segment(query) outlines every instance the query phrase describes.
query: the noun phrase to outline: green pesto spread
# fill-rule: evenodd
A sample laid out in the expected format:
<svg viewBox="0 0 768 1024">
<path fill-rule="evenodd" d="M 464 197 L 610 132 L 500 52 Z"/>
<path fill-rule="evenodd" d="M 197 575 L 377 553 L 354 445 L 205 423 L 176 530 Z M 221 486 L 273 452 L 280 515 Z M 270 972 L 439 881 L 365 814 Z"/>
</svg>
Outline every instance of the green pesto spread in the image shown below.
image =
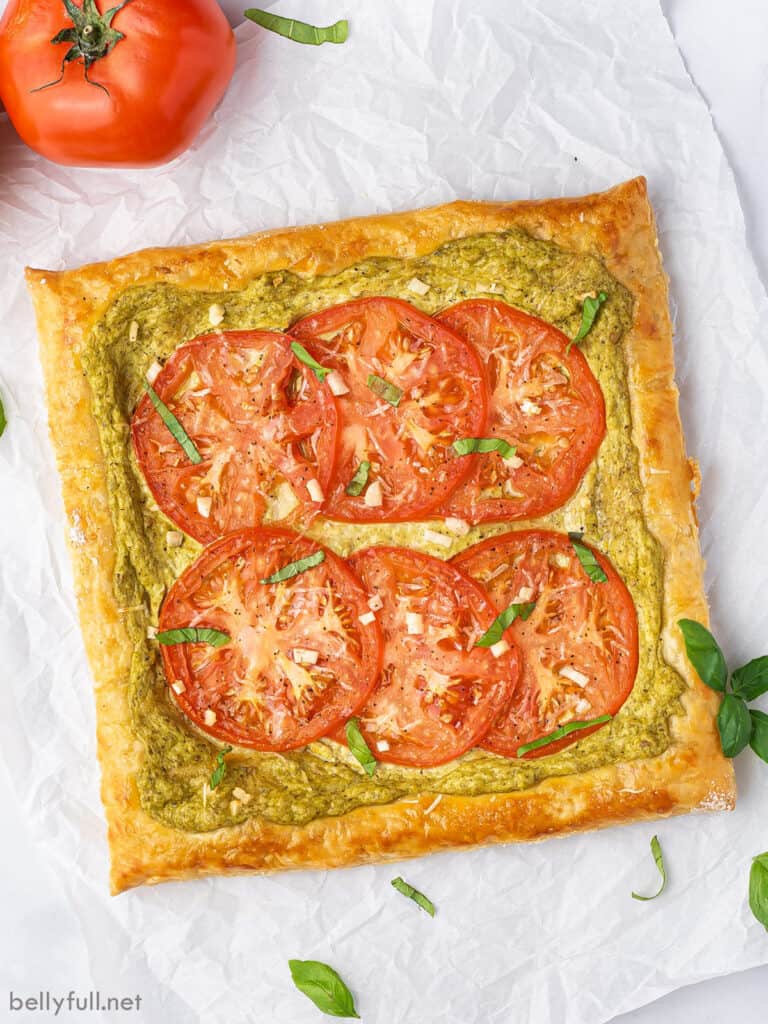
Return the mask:
<svg viewBox="0 0 768 1024">
<path fill-rule="evenodd" d="M 135 649 L 128 692 L 133 724 L 146 749 L 136 783 L 143 808 L 163 823 L 189 831 L 213 830 L 257 815 L 275 822 L 296 824 L 421 792 L 473 795 L 524 789 L 547 777 L 578 772 L 615 761 L 658 755 L 669 745 L 669 716 L 680 712 L 681 678 L 663 661 L 660 642 L 663 572 L 662 555 L 644 520 L 637 452 L 631 440 L 631 415 L 622 339 L 632 320 L 632 297 L 595 257 L 571 253 L 517 230 L 450 241 L 430 255 L 413 259 L 372 258 L 328 277 L 302 277 L 286 271 L 258 276 L 240 291 L 202 292 L 160 283 L 126 290 L 110 306 L 89 337 L 82 356 L 106 462 L 111 511 L 117 540 L 116 590 Z M 166 531 L 175 528 L 158 509 L 144 485 L 130 448 L 129 424 L 151 362 L 166 358 L 183 341 L 210 330 L 209 308 L 221 303 L 226 313 L 221 329 L 285 329 L 298 317 L 359 296 L 382 295 L 402 297 L 430 314 L 462 299 L 496 297 L 557 325 L 572 338 L 579 329 L 584 294 L 601 291 L 609 296 L 582 348 L 606 395 L 608 433 L 577 494 L 561 509 L 535 522 L 559 530 L 581 529 L 612 561 L 633 594 L 639 618 L 641 661 L 631 696 L 611 724 L 555 755 L 527 762 L 475 750 L 440 768 L 418 770 L 380 764 L 370 778 L 342 745 L 326 740 L 284 755 L 237 750 L 228 755 L 225 779 L 213 792 L 206 787 L 220 746 L 199 732 L 178 711 L 168 692 L 156 645 L 147 638 L 147 627 L 155 623 L 166 590 L 201 550 L 189 537 L 179 549 L 166 546 Z M 357 525 L 320 522 L 311 533 L 342 556 L 368 544 L 385 542 L 410 546 L 445 558 L 491 534 L 509 530 L 509 524 L 483 525 L 454 540 L 450 552 L 422 540 L 423 524 Z M 425 295 L 414 294 L 408 287 L 414 277 L 430 287 Z M 232 800 L 235 786 L 251 794 L 248 802 Z"/>
</svg>

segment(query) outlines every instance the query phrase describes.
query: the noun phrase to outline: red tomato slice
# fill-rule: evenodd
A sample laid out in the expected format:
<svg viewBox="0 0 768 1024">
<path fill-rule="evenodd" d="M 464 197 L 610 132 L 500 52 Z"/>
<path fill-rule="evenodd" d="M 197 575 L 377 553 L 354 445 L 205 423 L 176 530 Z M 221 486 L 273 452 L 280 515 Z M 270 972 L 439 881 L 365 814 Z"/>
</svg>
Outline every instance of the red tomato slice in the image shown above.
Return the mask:
<svg viewBox="0 0 768 1024">
<path fill-rule="evenodd" d="M 637 618 L 632 597 L 611 563 L 600 553 L 592 549 L 608 580 L 601 583 L 592 582 L 583 568 L 567 535 L 543 530 L 529 530 L 492 537 L 456 556 L 451 562 L 483 584 L 500 612 L 513 603 L 536 602 L 535 608 L 527 620 L 517 619 L 504 634 L 519 645 L 522 661 L 521 683 L 514 700 L 482 742 L 485 748 L 512 758 L 520 746 L 549 734 L 569 721 L 585 721 L 617 712 L 632 691 L 638 664 L 638 635 Z M 600 728 L 596 725 L 525 754 L 530 758 L 551 755 Z"/>
<path fill-rule="evenodd" d="M 132 435 L 136 457 L 149 488 L 162 511 L 183 530 L 205 545 L 228 532 L 260 524 L 269 506 L 271 520 L 286 518 L 280 513 L 299 500 L 306 510 L 321 508 L 307 488 L 314 479 L 323 493 L 329 488 L 338 439 L 335 401 L 327 388 L 290 352 L 290 339 L 272 332 L 235 331 L 198 337 L 176 349 L 152 385 L 190 437 L 204 460 L 193 465 L 145 394 L 139 402 L 132 421 Z"/>
<path fill-rule="evenodd" d="M 328 733 L 361 706 L 379 676 L 382 650 L 378 623 L 362 625 L 359 617 L 368 611 L 367 595 L 355 573 L 340 558 L 311 540 L 281 529 L 254 529 L 228 535 L 205 550 L 173 585 L 162 607 L 159 624 L 162 631 L 188 626 L 214 628 L 232 637 L 222 648 L 195 642 L 161 647 L 165 673 L 179 707 L 197 726 L 221 740 L 263 751 L 283 751 L 301 747 Z M 261 582 L 282 567 L 325 549 L 325 561 L 283 582 L 271 584 Z"/>
<path fill-rule="evenodd" d="M 305 318 L 292 326 L 290 332 L 308 346 L 320 364 L 338 371 L 349 391 L 338 399 L 342 420 L 339 459 L 324 514 L 343 521 L 406 521 L 421 517 L 442 502 L 473 468 L 465 460 L 456 458 L 450 446 L 456 437 L 481 432 L 485 426 L 487 397 L 483 369 L 475 349 L 455 333 L 401 300 L 377 297 L 350 301 Z M 371 374 L 379 377 L 403 392 L 396 408 L 367 386 Z M 362 462 L 371 463 L 367 486 L 358 497 L 344 491 Z M 380 489 L 382 501 L 374 503 Z"/>
<path fill-rule="evenodd" d="M 512 696 L 518 680 L 519 660 L 513 641 L 506 652 L 495 657 L 488 648 L 474 646 L 497 615 L 484 590 L 454 566 L 416 551 L 393 547 L 371 547 L 355 554 L 350 561 L 371 594 L 379 597 L 384 605 L 377 613 L 383 631 L 384 653 L 381 679 L 359 714 L 360 729 L 377 760 L 416 767 L 436 766 L 452 760 L 478 744 Z"/>
<path fill-rule="evenodd" d="M 442 312 L 438 319 L 474 344 L 486 364 L 490 394 L 487 436 L 501 438 L 516 446 L 516 457 L 506 460 L 497 452 L 465 456 L 474 471 L 443 505 L 443 513 L 473 522 L 530 519 L 560 507 L 573 495 L 605 436 L 605 407 L 602 391 L 581 351 L 574 345 L 566 355 L 569 339 L 553 326 L 497 300 L 467 300 Z"/>
</svg>

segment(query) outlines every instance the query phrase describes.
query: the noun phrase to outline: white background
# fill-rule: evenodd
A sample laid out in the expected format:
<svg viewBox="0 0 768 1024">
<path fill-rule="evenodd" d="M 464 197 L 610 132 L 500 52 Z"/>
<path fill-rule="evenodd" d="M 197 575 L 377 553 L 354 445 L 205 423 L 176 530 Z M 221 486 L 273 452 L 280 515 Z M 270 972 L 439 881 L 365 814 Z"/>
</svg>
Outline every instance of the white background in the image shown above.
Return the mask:
<svg viewBox="0 0 768 1024">
<path fill-rule="evenodd" d="M 663 0 L 663 5 L 692 76 L 711 107 L 718 132 L 735 171 L 747 222 L 748 236 L 764 283 L 768 282 L 768 191 L 765 186 L 768 157 L 768 4 L 762 0 Z M 0 995 L 13 985 L 31 992 L 27 979 L 39 978 L 41 961 L 45 961 L 45 987 L 65 991 L 89 975 L 86 946 L 78 924 L 58 890 L 57 879 L 32 846 L 5 777 L 0 772 L 0 799 L 3 809 L 4 842 L 0 842 Z M 623 1024 L 713 1022 L 732 1017 L 742 1024 L 765 1022 L 768 991 L 768 967 L 687 988 L 620 1019 Z M 234 19 L 245 5 L 227 0 L 222 4 Z M 353 14 L 353 3 L 339 5 Z M 7 1011 L 5 1003 L 0 1004 L 0 1020 Z"/>
</svg>

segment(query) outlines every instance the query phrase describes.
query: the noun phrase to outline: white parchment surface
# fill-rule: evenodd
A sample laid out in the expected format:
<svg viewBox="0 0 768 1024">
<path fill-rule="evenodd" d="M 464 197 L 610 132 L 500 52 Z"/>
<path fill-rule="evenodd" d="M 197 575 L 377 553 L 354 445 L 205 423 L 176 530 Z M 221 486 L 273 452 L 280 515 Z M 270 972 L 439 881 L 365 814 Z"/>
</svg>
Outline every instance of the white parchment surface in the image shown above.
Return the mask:
<svg viewBox="0 0 768 1024">
<path fill-rule="evenodd" d="M 290 12 L 325 24 L 348 12 L 352 29 L 346 46 L 301 47 L 247 24 L 238 30 L 239 64 L 231 90 L 191 151 L 165 169 L 124 172 L 62 169 L 24 149 L 5 120 L 0 120 L 0 381 L 10 425 L 0 445 L 0 748 L 31 829 L 58 873 L 87 945 L 93 989 L 143 993 L 142 1021 L 312 1024 L 322 1018 L 289 982 L 288 957 L 321 959 L 339 968 L 353 990 L 363 1019 L 371 1024 L 441 1021 L 450 1024 L 597 1024 L 686 983 L 768 962 L 768 936 L 752 918 L 745 899 L 750 858 L 768 847 L 768 769 L 748 751 L 738 759 L 739 809 L 537 844 L 429 857 L 402 867 L 407 880 L 430 895 L 440 909 L 434 921 L 391 889 L 392 866 L 174 884 L 108 897 L 107 851 L 98 788 L 92 686 L 76 617 L 58 482 L 49 445 L 31 306 L 21 279 L 24 264 L 62 269 L 153 244 L 173 244 L 465 198 L 508 199 L 589 192 L 644 172 L 649 181 L 671 284 L 682 413 L 690 452 L 702 462 L 700 514 L 715 629 L 733 665 L 768 650 L 766 436 L 768 432 L 767 302 L 749 253 L 734 181 L 704 103 L 689 79 L 656 0 L 361 1 L 294 3 Z M 657 880 L 648 844 L 655 830 L 661 838 L 670 875 L 667 893 L 651 904 L 632 901 L 631 889 L 652 890 Z"/>
</svg>

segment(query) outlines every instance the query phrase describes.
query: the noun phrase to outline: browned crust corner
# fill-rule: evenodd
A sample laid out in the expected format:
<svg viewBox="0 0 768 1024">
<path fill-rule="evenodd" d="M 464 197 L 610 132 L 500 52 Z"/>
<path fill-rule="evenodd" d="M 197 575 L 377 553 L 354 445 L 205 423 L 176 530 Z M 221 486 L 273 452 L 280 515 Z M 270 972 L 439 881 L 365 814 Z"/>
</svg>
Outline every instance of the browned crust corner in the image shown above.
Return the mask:
<svg viewBox="0 0 768 1024">
<path fill-rule="evenodd" d="M 695 476 L 687 460 L 679 417 L 667 292 L 645 180 L 639 177 L 603 193 L 577 198 L 505 203 L 458 202 L 424 210 L 268 233 L 206 245 L 150 250 L 68 272 L 26 271 L 36 313 L 54 448 L 61 477 L 80 618 L 96 688 L 98 745 L 115 893 L 140 884 L 214 874 L 310 867 L 323 868 L 410 857 L 433 851 L 497 842 L 527 841 L 612 824 L 681 813 L 697 808 L 733 808 L 736 788 L 731 762 L 722 756 L 715 724 L 717 697 L 703 686 L 689 666 L 676 623 L 683 616 L 708 621 L 694 507 Z M 472 797 L 410 798 L 295 827 L 255 821 L 207 834 L 187 834 L 162 825 L 141 810 L 133 777 L 141 761 L 142 747 L 131 731 L 127 698 L 130 641 L 112 587 L 116 543 L 108 508 L 105 468 L 80 359 L 83 341 L 107 304 L 129 285 L 159 281 L 205 290 L 237 289 L 258 273 L 286 268 L 302 274 L 332 273 L 371 255 L 412 256 L 427 253 L 449 239 L 516 226 L 571 250 L 597 255 L 635 297 L 634 323 L 625 340 L 632 400 L 633 438 L 640 454 L 646 518 L 662 549 L 666 564 L 662 640 L 665 659 L 685 677 L 684 714 L 672 719 L 673 743 L 662 755 L 546 780 L 528 791 Z"/>
</svg>

